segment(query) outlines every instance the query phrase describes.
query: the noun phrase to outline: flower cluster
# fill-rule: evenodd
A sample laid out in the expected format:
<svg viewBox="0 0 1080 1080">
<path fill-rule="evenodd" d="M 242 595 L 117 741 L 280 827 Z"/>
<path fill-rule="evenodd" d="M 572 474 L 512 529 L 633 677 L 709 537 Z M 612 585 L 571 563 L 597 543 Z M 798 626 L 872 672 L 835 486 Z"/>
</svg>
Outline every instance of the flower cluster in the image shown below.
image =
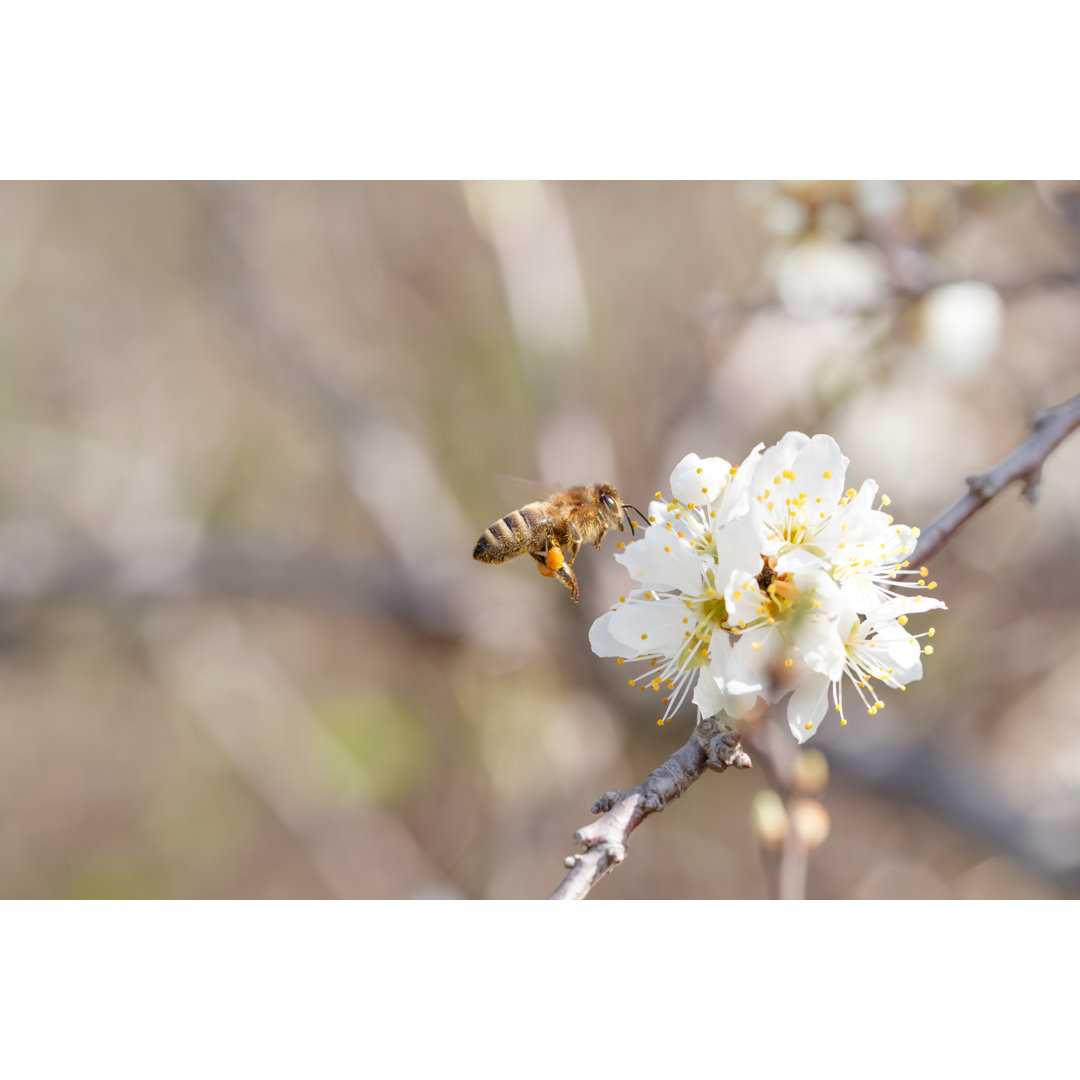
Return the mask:
<svg viewBox="0 0 1080 1080">
<path fill-rule="evenodd" d="M 671 473 L 671 500 L 652 502 L 644 536 L 615 555 L 639 585 L 593 623 L 589 640 L 595 654 L 648 663 L 648 670 L 629 684 L 662 693 L 664 724 L 690 694 L 703 717 L 722 713 L 741 719 L 761 698 L 774 703 L 790 692 L 787 720 L 800 743 L 815 733 L 831 701 L 846 725 L 842 688 L 846 677 L 870 715 L 884 708 L 873 681 L 901 690 L 922 676 L 921 656 L 933 648 L 905 628 L 910 615 L 946 606 L 925 594 L 936 587 L 925 568 L 910 568 L 919 530 L 895 523 L 873 480 L 856 490 L 844 488 L 847 460 L 832 437 L 791 432 L 765 451 L 760 443 L 737 468 L 722 459 L 687 455 Z"/>
</svg>

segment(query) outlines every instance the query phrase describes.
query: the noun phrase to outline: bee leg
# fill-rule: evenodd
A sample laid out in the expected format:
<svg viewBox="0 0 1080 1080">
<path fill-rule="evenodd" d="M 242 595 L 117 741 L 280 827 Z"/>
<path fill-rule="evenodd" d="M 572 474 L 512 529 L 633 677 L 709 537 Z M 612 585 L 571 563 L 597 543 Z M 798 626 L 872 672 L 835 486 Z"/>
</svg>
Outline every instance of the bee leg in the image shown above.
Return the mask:
<svg viewBox="0 0 1080 1080">
<path fill-rule="evenodd" d="M 577 581 L 572 566 L 573 557 L 576 553 L 577 546 L 575 543 L 570 560 L 567 560 L 561 547 L 557 545 L 550 545 L 544 556 L 533 554 L 540 565 L 540 572 L 546 576 L 556 577 L 571 590 L 571 597 L 573 601 L 578 602 L 579 591 Z"/>
</svg>

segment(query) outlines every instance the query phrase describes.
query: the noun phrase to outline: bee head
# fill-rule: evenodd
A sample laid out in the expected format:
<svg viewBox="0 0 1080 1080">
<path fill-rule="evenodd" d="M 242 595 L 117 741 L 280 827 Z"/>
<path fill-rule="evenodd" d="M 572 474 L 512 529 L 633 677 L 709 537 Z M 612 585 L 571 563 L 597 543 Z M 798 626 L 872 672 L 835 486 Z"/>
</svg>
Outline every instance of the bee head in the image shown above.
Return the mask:
<svg viewBox="0 0 1080 1080">
<path fill-rule="evenodd" d="M 606 527 L 617 526 L 621 532 L 623 528 L 621 517 L 622 505 L 616 489 L 607 484 L 598 484 L 596 489 L 598 508 L 602 519 Z"/>
</svg>

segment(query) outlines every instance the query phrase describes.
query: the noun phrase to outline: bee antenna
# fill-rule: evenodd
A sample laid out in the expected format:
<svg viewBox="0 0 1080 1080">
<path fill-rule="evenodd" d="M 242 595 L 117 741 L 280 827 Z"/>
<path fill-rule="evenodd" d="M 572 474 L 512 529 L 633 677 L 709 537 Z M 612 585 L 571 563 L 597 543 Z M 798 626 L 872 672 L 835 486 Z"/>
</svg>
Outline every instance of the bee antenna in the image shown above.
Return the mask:
<svg viewBox="0 0 1080 1080">
<path fill-rule="evenodd" d="M 622 503 L 622 509 L 625 514 L 627 522 L 630 527 L 633 536 L 635 524 L 630 516 L 630 511 L 632 510 L 637 513 L 647 527 L 650 523 L 645 515 L 636 507 L 630 504 Z"/>
</svg>

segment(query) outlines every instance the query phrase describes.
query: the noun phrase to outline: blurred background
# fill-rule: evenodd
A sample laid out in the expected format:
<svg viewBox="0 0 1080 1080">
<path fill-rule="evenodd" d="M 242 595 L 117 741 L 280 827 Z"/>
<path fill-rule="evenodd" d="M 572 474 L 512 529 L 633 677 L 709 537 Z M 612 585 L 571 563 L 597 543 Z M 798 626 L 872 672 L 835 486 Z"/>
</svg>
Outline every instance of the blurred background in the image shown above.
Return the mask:
<svg viewBox="0 0 1080 1080">
<path fill-rule="evenodd" d="M 687 451 L 734 459 L 792 429 L 833 434 L 851 460 L 848 481 L 879 480 L 899 521 L 924 525 L 1026 436 L 1034 413 L 1080 392 L 1080 188 L 1070 183 L 84 183 L 0 184 L 0 897 L 165 897 L 543 898 L 555 888 L 596 796 L 638 784 L 691 734 L 691 709 L 658 729 L 654 701 L 627 688 L 623 670 L 588 651 L 588 627 L 627 584 L 611 538 L 578 560 L 581 604 L 524 558 L 496 567 L 471 560 L 474 541 L 495 518 L 560 486 L 605 480 L 643 508 Z M 832 830 L 808 862 L 807 895 L 826 899 L 1080 896 L 1080 710 L 1071 687 L 1080 664 L 1080 436 L 1051 455 L 1034 509 L 1009 490 L 973 520 L 930 565 L 945 603 L 925 677 L 876 715 L 822 728 L 812 773 Z M 796 751 L 781 717 L 782 750 L 762 720 L 754 771 L 708 775 L 631 837 L 628 861 L 593 892 L 597 898 L 754 898 L 769 895 L 769 855 L 760 851 L 751 808 Z"/>
</svg>

